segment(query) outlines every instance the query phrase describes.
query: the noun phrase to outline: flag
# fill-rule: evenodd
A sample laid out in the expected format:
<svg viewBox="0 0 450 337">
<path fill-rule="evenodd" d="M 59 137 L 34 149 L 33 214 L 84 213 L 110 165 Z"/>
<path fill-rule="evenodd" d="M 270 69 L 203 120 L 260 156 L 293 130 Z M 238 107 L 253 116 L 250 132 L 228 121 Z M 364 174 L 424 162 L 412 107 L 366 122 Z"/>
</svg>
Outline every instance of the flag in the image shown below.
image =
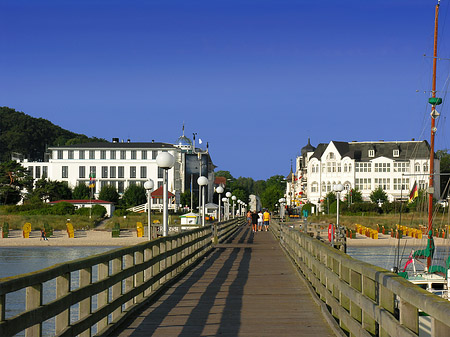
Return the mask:
<svg viewBox="0 0 450 337">
<path fill-rule="evenodd" d="M 89 183 L 89 188 L 95 188 L 95 175 L 94 173 L 90 173 L 89 178 L 90 178 Z"/>
<path fill-rule="evenodd" d="M 418 195 L 417 183 L 415 182 L 411 191 L 410 194 L 409 198 L 409 202 L 412 202 Z"/>
</svg>

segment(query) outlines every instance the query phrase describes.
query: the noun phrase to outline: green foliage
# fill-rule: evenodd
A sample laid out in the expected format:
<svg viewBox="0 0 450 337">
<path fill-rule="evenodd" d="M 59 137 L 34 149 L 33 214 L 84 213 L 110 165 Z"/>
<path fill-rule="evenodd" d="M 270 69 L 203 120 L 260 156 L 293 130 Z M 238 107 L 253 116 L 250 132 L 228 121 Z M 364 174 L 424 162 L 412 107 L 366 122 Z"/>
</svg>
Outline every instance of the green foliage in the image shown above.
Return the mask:
<svg viewBox="0 0 450 337">
<path fill-rule="evenodd" d="M 59 202 L 61 203 L 57 203 L 47 209 L 50 211 L 46 214 L 61 215 L 70 215 L 75 213 L 75 206 L 67 202 Z"/>
<path fill-rule="evenodd" d="M 107 212 L 105 207 L 101 205 L 94 205 L 92 208 L 92 215 L 94 215 L 98 217 L 104 217 L 106 215 L 106 211 Z"/>
<path fill-rule="evenodd" d="M 147 202 L 146 191 L 144 187 L 142 186 L 134 185 L 130 185 L 125 191 L 122 197 L 121 202 L 121 203 L 127 207 L 130 207 L 146 203 Z"/>
<path fill-rule="evenodd" d="M 372 203 L 366 202 L 358 202 L 350 205 L 349 210 L 350 214 L 370 213 L 378 213 L 379 209 L 378 205 Z"/>
<path fill-rule="evenodd" d="M 15 161 L 10 160 L 0 164 L 0 204 L 15 204 L 19 202 L 22 198 L 21 191 L 23 189 L 31 190 L 32 186 L 32 178 L 28 174 L 27 170 L 19 163 Z"/>
<path fill-rule="evenodd" d="M 312 208 L 313 206 L 316 211 L 316 206 L 314 204 L 310 203 L 307 203 L 302 206 L 302 213 L 305 209 L 308 213 L 308 215 L 311 215 L 312 213 Z"/>
<path fill-rule="evenodd" d="M 114 186 L 108 185 L 104 185 L 99 194 L 99 200 L 110 201 L 108 202 L 118 203 L 119 199 L 119 195 L 116 188 Z"/>
<path fill-rule="evenodd" d="M 249 199 L 249 195 L 248 192 L 243 189 L 242 189 L 239 188 L 232 191 L 232 194 L 236 196 L 237 200 L 240 200 L 246 203 L 247 203 Z"/>
<path fill-rule="evenodd" d="M 125 216 L 131 213 L 125 209 L 122 209 L 120 208 L 115 210 L 113 215 L 116 216 L 120 217 Z"/>
<path fill-rule="evenodd" d="M 349 193 L 345 196 L 344 200 L 348 202 L 348 199 L 350 199 L 350 202 L 353 203 L 358 203 L 363 202 L 362 193 L 357 189 L 351 189 Z"/>
<path fill-rule="evenodd" d="M 190 190 L 186 190 L 185 192 L 180 195 L 180 201 L 181 205 L 190 207 L 191 205 L 191 195 Z M 193 207 L 195 207 L 195 205 L 198 205 L 198 196 L 195 192 L 193 195 Z"/>
<path fill-rule="evenodd" d="M 13 186 L 5 185 L 0 185 L 0 204 L 11 205 L 17 204 L 22 198 L 21 194 L 19 189 Z"/>
<path fill-rule="evenodd" d="M 382 208 L 383 213 L 389 214 L 387 213 L 397 214 L 401 212 L 404 213 L 408 213 L 410 210 L 405 202 L 403 204 L 399 201 L 396 201 L 392 202 L 384 202 L 381 208 Z"/>
<path fill-rule="evenodd" d="M 67 142 L 73 139 L 82 139 L 88 141 L 106 141 L 97 139 L 89 139 L 88 137 L 71 132 L 53 124 L 49 121 L 41 118 L 34 118 L 26 114 L 7 107 L 0 107 L 0 140 L 0 161 L 6 161 L 10 160 L 12 152 L 16 152 L 21 154 L 32 161 L 43 160 L 47 145 L 66 145 Z"/>
<path fill-rule="evenodd" d="M 78 200 L 85 200 L 89 199 L 90 195 L 90 190 L 88 186 L 84 183 L 83 182 L 79 182 L 75 187 L 72 194 L 73 199 Z"/>
<path fill-rule="evenodd" d="M 38 198 L 43 201 L 49 201 L 68 200 L 72 199 L 72 190 L 68 186 L 67 182 L 55 181 L 44 179 L 40 179 L 35 182 L 35 187 L 31 194 L 31 196 Z"/>
<path fill-rule="evenodd" d="M 330 207 L 332 203 L 336 201 L 336 194 L 333 192 L 328 192 L 324 199 L 323 200 L 322 205 L 322 209 L 325 214 L 332 214 Z"/>
<path fill-rule="evenodd" d="M 373 203 L 378 204 L 379 202 L 383 203 L 387 201 L 388 199 L 388 197 L 385 191 L 379 185 L 379 187 L 372 191 L 372 192 L 370 195 L 370 199 Z"/>
<path fill-rule="evenodd" d="M 283 193 L 284 194 L 276 184 L 273 184 L 268 186 L 262 194 L 261 197 L 262 208 L 267 208 L 271 211 L 274 211 L 276 208 L 276 203 L 277 205 L 279 199 L 283 197 Z"/>
</svg>

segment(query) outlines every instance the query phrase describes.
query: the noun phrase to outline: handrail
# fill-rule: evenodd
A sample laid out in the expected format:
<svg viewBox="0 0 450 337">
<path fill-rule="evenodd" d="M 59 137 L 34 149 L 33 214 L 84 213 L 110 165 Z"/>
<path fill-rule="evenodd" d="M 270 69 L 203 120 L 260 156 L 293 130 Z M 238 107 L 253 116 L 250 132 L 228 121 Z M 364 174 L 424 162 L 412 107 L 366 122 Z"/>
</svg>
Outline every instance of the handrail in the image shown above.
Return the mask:
<svg viewBox="0 0 450 337">
<path fill-rule="evenodd" d="M 0 279 L 0 336 L 11 336 L 25 330 L 25 336 L 42 336 L 42 322 L 55 316 L 55 336 L 90 336 L 96 331 L 97 335 L 106 334 L 145 302 L 151 300 L 168 285 L 194 265 L 212 250 L 212 225 L 203 227 L 178 234 L 160 238 L 133 246 L 115 249 L 105 253 L 60 264 L 31 273 Z M 8 306 L 7 295 L 22 289 L 26 289 L 26 310 L 11 318 L 6 318 L 6 311 Z M 244 220 L 239 218 L 216 224 L 219 242 L 224 240 L 235 231 Z M 43 303 L 43 283 L 56 279 L 56 298 L 48 303 Z M 78 319 L 71 323 L 70 311 L 72 306 L 78 306 Z M 78 286 L 72 285 L 71 274 L 79 272 Z M 93 297 L 97 297 L 97 309 L 92 309 Z"/>
<path fill-rule="evenodd" d="M 365 336 L 419 336 L 419 310 L 431 316 L 432 324 L 432 336 L 450 336 L 450 302 L 435 295 L 386 270 L 352 258 L 344 253 L 318 240 L 285 225 L 280 225 L 280 243 L 292 260 L 312 286 L 317 295 L 328 307 L 330 312 L 339 323 L 341 328 L 352 335 Z"/>
</svg>

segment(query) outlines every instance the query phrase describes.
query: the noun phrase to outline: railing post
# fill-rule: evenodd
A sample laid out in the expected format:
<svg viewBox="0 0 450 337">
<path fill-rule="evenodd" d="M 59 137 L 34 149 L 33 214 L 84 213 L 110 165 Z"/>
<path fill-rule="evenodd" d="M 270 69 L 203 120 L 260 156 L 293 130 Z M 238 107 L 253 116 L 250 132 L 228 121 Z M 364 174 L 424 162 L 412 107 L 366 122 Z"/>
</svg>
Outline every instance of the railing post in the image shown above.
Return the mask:
<svg viewBox="0 0 450 337">
<path fill-rule="evenodd" d="M 404 325 L 415 333 L 418 334 L 419 330 L 419 324 L 418 326 L 419 321 L 418 310 L 417 308 L 406 301 L 400 297 L 399 302 L 399 303 L 400 324 Z"/>
<path fill-rule="evenodd" d="M 350 270 L 350 286 L 357 291 L 360 292 L 362 291 L 362 283 L 361 274 L 353 270 Z M 350 303 L 350 315 L 356 320 L 361 323 L 362 321 L 362 311 L 360 307 L 355 303 L 352 300 Z"/>
<path fill-rule="evenodd" d="M 394 315 L 395 307 L 395 298 L 394 293 L 385 287 L 383 285 L 379 284 L 379 301 L 380 306 L 389 312 Z M 383 329 L 383 328 L 382 324 L 379 326 L 380 330 L 380 337 L 386 337 L 390 335 Z"/>
<path fill-rule="evenodd" d="M 152 252 L 153 258 L 160 257 L 160 243 L 153 245 L 152 250 Z M 160 271 L 160 263 L 159 261 L 155 263 L 154 263 L 152 267 L 152 276 L 153 276 L 157 275 Z M 154 291 L 158 289 L 160 285 L 160 281 L 159 279 L 154 282 L 153 282 L 151 290 Z"/>
<path fill-rule="evenodd" d="M 5 308 L 6 301 L 5 303 L 6 296 L 4 295 L 0 295 L 0 321 L 4 321 L 6 317 L 5 312 L 6 314 L 6 306 Z"/>
<path fill-rule="evenodd" d="M 93 298 L 89 297 L 79 302 L 79 318 L 80 320 L 86 317 L 91 314 L 92 299 Z M 90 266 L 89 268 L 81 269 L 79 272 L 79 287 L 82 288 L 92 283 L 92 269 Z M 89 328 L 80 334 L 79 337 L 91 337 L 91 329 Z"/>
<path fill-rule="evenodd" d="M 35 284 L 37 285 L 26 287 L 26 311 L 37 308 L 42 304 L 43 293 L 42 295 L 42 284 Z M 42 322 L 35 325 L 25 330 L 25 336 L 28 337 L 42 336 Z"/>
<path fill-rule="evenodd" d="M 342 264 L 341 262 L 340 267 L 340 279 L 348 284 L 350 284 L 350 269 Z M 342 293 L 344 292 L 340 292 L 339 296 L 340 296 L 339 302 L 342 307 L 349 312 L 351 303 L 349 298 Z M 339 322 L 340 327 L 345 331 L 349 332 L 349 331 L 348 327 L 344 324 L 342 319 L 340 319 Z"/>
<path fill-rule="evenodd" d="M 100 263 L 98 266 L 98 279 L 99 281 L 107 278 L 109 273 L 109 264 L 110 263 L 106 262 L 104 263 Z M 108 290 L 104 290 L 104 291 L 99 292 L 97 298 L 97 308 L 101 308 L 108 304 Z M 102 330 L 107 326 L 108 322 L 108 317 L 106 317 L 98 321 L 97 326 L 97 331 L 101 331 Z"/>
<path fill-rule="evenodd" d="M 56 299 L 63 297 L 69 293 L 70 289 L 70 273 L 66 273 L 56 278 Z M 62 312 L 56 316 L 55 321 L 55 331 L 57 335 L 69 326 L 70 320 L 69 309 L 67 309 Z"/>
<path fill-rule="evenodd" d="M 152 259 L 153 257 L 153 252 L 152 250 L 153 246 L 149 248 L 147 248 L 145 249 L 144 254 L 144 261 L 146 262 Z M 150 267 L 144 270 L 144 282 L 145 282 L 152 278 L 153 274 L 152 269 L 154 268 Z M 151 286 L 144 291 L 144 297 L 148 297 L 151 293 Z"/>
<path fill-rule="evenodd" d="M 128 254 L 124 255 L 124 269 L 127 269 L 132 267 L 134 262 L 134 258 L 133 254 Z M 125 279 L 125 281 L 124 292 L 127 293 L 133 289 L 134 283 L 134 276 L 130 276 Z M 125 310 L 131 306 L 133 305 L 133 299 L 132 299 L 125 303 L 124 308 Z"/>
<path fill-rule="evenodd" d="M 135 287 L 138 287 L 142 285 L 144 281 L 144 271 L 140 271 L 142 272 L 138 272 L 135 276 Z M 144 259 L 144 255 L 143 251 L 137 251 L 135 254 L 135 265 L 139 265 L 143 263 Z M 135 298 L 135 303 L 138 303 L 143 299 L 144 293 L 139 293 Z"/>
<path fill-rule="evenodd" d="M 122 282 L 118 282 L 112 286 L 111 289 L 112 301 L 116 300 L 118 298 L 122 295 Z M 122 258 L 119 257 L 112 260 L 112 272 L 111 270 L 112 275 L 118 274 L 122 269 Z M 121 307 L 117 307 L 112 313 L 112 320 L 113 322 L 120 317 L 121 313 Z"/>
<path fill-rule="evenodd" d="M 434 318 L 432 318 L 432 320 L 431 325 L 432 323 L 431 332 L 431 336 L 433 337 L 446 336 L 450 336 L 450 327 L 446 325 L 438 320 Z"/>
<path fill-rule="evenodd" d="M 378 302 L 377 297 L 377 285 L 375 281 L 363 275 L 362 280 L 362 293 L 376 303 Z M 363 311 L 363 328 L 367 331 L 374 335 L 375 335 L 378 328 L 375 319 L 367 312 Z"/>
</svg>

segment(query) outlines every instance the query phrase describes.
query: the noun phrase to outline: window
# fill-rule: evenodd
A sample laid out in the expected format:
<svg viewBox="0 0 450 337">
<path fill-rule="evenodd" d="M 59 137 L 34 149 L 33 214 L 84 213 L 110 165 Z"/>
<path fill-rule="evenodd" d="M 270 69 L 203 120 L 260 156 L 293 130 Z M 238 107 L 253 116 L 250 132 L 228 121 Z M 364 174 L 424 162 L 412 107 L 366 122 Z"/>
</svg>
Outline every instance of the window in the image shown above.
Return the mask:
<svg viewBox="0 0 450 337">
<path fill-rule="evenodd" d="M 346 164 L 344 164 L 344 171 L 342 172 L 347 172 L 348 170 L 348 165 Z"/>
<path fill-rule="evenodd" d="M 340 174 L 341 170 L 341 164 L 340 164 L 338 165 L 337 166 L 337 172 L 339 172 Z"/>
<path fill-rule="evenodd" d="M 108 167 L 106 166 L 102 166 L 102 178 L 108 178 Z"/>
<path fill-rule="evenodd" d="M 136 178 L 136 166 L 131 166 L 130 169 L 130 178 Z"/>
<path fill-rule="evenodd" d="M 136 150 L 132 150 L 131 153 L 131 158 L 132 160 L 136 160 L 137 158 L 137 152 Z"/>
<path fill-rule="evenodd" d="M 85 157 L 85 151 L 83 150 L 79 150 L 79 159 L 83 159 L 84 161 Z"/>
<path fill-rule="evenodd" d="M 121 150 L 120 153 L 120 159 L 126 159 L 126 151 L 125 150 Z"/>
<path fill-rule="evenodd" d="M 154 150 L 152 152 L 152 159 L 155 160 L 158 154 L 158 151 Z"/>
<path fill-rule="evenodd" d="M 74 159 L 74 151 L 73 150 L 69 150 L 68 153 L 68 159 Z"/>
<path fill-rule="evenodd" d="M 101 181 L 100 184 L 100 188 L 102 189 L 109 184 L 108 183 L 107 181 Z"/>
<path fill-rule="evenodd" d="M 424 163 L 423 166 L 423 172 L 425 172 L 425 173 L 429 171 L 428 164 L 429 163 Z"/>
<path fill-rule="evenodd" d="M 142 150 L 141 153 L 141 158 L 142 160 L 146 160 L 147 158 L 147 152 L 146 150 Z"/>
<path fill-rule="evenodd" d="M 43 166 L 42 169 L 42 178 L 47 178 L 48 176 L 48 168 L 47 166 Z"/>
<path fill-rule="evenodd" d="M 141 166 L 140 169 L 140 178 L 147 178 L 147 167 L 145 166 Z"/>
<path fill-rule="evenodd" d="M 110 169 L 110 178 L 116 178 L 116 168 L 115 166 L 111 166 Z"/>
<path fill-rule="evenodd" d="M 101 150 L 100 153 L 100 159 L 105 160 L 106 158 L 106 150 Z"/>
<path fill-rule="evenodd" d="M 326 188 L 326 192 L 330 192 L 331 190 L 331 183 L 329 182 L 327 182 Z"/>
<path fill-rule="evenodd" d="M 390 179 L 388 178 L 375 178 L 375 184 L 374 188 L 376 188 L 380 187 L 384 190 L 390 190 Z"/>
<path fill-rule="evenodd" d="M 322 165 L 322 173 L 325 173 L 326 169 L 326 167 L 324 163 Z"/>
<path fill-rule="evenodd" d="M 90 170 L 89 171 L 91 176 L 92 174 L 94 178 L 96 175 L 96 166 L 90 166 Z"/>
<path fill-rule="evenodd" d="M 375 163 L 375 171 L 373 172 L 390 172 L 390 163 Z"/>
<path fill-rule="evenodd" d="M 369 162 L 357 162 L 355 166 L 355 172 L 371 172 L 371 163 Z"/>
<path fill-rule="evenodd" d="M 159 188 L 163 186 L 163 181 L 158 181 L 157 185 L 158 187 Z"/>
<path fill-rule="evenodd" d="M 415 163 L 415 172 L 420 172 L 420 163 Z"/>
<path fill-rule="evenodd" d="M 62 178 L 68 178 L 68 166 L 62 166 Z"/>
<path fill-rule="evenodd" d="M 355 188 L 359 190 L 371 190 L 371 178 L 362 178 L 358 179 L 359 178 L 355 179 Z"/>
<path fill-rule="evenodd" d="M 394 178 L 393 182 L 394 184 L 393 189 L 396 190 L 401 190 L 406 191 L 404 190 L 409 190 L 409 178 Z"/>
<path fill-rule="evenodd" d="M 335 159 L 335 156 L 333 152 L 330 152 L 327 157 L 327 159 Z"/>
<path fill-rule="evenodd" d="M 399 157 L 399 151 L 400 150 L 397 149 L 393 150 L 393 157 Z"/>
<path fill-rule="evenodd" d="M 311 193 L 315 193 L 318 192 L 318 184 L 317 182 L 313 182 L 311 185 Z"/>
<path fill-rule="evenodd" d="M 29 166 L 28 168 L 27 166 L 27 172 L 29 176 L 33 178 L 33 175 L 34 171 L 33 170 L 33 166 Z"/>
<path fill-rule="evenodd" d="M 58 150 L 57 153 L 57 159 L 63 159 L 63 151 L 62 150 Z"/>
<path fill-rule="evenodd" d="M 163 169 L 160 167 L 158 167 L 158 178 L 163 178 Z"/>
<path fill-rule="evenodd" d="M 375 157 L 375 150 L 371 149 L 372 150 L 368 150 L 368 156 L 371 157 Z"/>
<path fill-rule="evenodd" d="M 321 187 L 322 192 L 326 192 L 326 186 L 324 182 L 322 182 Z"/>
<path fill-rule="evenodd" d="M 331 162 L 327 162 L 327 172 L 330 173 L 332 172 L 332 163 Z"/>
<path fill-rule="evenodd" d="M 93 150 L 89 150 L 89 159 L 95 159 L 95 151 Z"/>
<path fill-rule="evenodd" d="M 118 193 L 124 193 L 124 181 L 118 181 L 118 185 L 117 187 Z"/>
<path fill-rule="evenodd" d="M 111 150 L 110 153 L 110 159 L 111 159 L 115 160 L 116 158 L 116 151 L 115 150 Z"/>
<path fill-rule="evenodd" d="M 35 169 L 35 178 L 39 179 L 40 177 L 41 179 L 41 171 L 39 166 L 36 166 Z"/>
<path fill-rule="evenodd" d="M 79 178 L 84 178 L 86 177 L 85 166 L 79 166 Z"/>
<path fill-rule="evenodd" d="M 410 166 L 409 162 L 394 162 L 394 172 L 409 172 L 410 170 Z"/>
<path fill-rule="evenodd" d="M 118 169 L 118 178 L 124 178 L 124 166 L 119 166 Z"/>
<path fill-rule="evenodd" d="M 351 172 L 352 170 L 352 164 L 349 164 L 348 167 L 348 172 Z"/>
</svg>

